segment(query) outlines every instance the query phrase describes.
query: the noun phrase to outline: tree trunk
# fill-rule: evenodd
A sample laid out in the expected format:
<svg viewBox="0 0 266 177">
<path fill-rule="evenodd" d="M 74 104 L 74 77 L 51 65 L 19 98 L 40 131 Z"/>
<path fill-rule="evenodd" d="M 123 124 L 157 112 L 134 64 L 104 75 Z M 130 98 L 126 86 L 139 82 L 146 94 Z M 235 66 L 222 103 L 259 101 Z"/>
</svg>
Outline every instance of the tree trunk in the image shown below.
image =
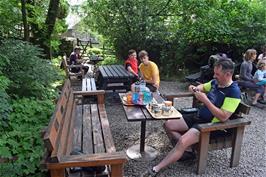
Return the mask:
<svg viewBox="0 0 266 177">
<path fill-rule="evenodd" d="M 24 39 L 25 41 L 29 41 L 29 30 L 27 21 L 27 17 L 26 4 L 26 0 L 21 0 L 21 7 L 22 17 L 24 32 Z"/>
</svg>

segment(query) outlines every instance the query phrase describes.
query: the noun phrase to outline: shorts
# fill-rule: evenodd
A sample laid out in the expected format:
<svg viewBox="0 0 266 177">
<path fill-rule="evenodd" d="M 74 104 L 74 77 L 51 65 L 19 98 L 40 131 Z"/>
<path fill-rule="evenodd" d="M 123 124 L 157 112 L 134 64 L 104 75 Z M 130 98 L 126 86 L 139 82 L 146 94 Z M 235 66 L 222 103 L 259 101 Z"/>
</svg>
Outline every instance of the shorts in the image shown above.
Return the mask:
<svg viewBox="0 0 266 177">
<path fill-rule="evenodd" d="M 199 130 L 198 124 L 203 123 L 208 123 L 209 121 L 204 120 L 197 118 L 199 117 L 195 114 L 183 114 L 183 118 L 189 129 L 191 128 L 195 128 L 195 129 Z"/>
<path fill-rule="evenodd" d="M 192 128 L 194 128 L 200 131 L 198 124 L 205 123 L 209 123 L 210 121 L 199 119 L 197 115 L 195 114 L 183 114 L 183 118 L 189 129 Z M 232 134 L 233 129 L 226 129 L 224 130 L 220 130 L 212 131 L 210 134 L 211 137 L 229 136 L 233 135 Z"/>
</svg>

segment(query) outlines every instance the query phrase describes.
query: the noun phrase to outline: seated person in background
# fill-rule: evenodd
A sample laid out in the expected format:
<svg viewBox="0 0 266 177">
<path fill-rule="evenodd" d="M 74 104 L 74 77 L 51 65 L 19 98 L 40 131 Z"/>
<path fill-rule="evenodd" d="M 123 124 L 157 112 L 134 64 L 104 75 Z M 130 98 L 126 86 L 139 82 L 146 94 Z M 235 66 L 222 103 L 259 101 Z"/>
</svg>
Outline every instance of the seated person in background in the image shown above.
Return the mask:
<svg viewBox="0 0 266 177">
<path fill-rule="evenodd" d="M 262 60 L 266 60 L 266 43 L 265 45 L 261 47 L 263 53 L 261 53 L 258 57 L 258 61 Z"/>
<path fill-rule="evenodd" d="M 204 104 L 204 106 L 200 108 L 198 113 L 198 117 L 191 117 L 183 115 L 183 118 L 179 119 L 172 120 L 168 120 L 164 123 L 164 127 L 169 138 L 176 142 L 175 146 L 160 163 L 153 167 L 149 169 L 142 177 L 153 177 L 157 175 L 160 170 L 173 163 L 185 156 L 189 154 L 193 153 L 190 146 L 198 142 L 199 142 L 199 138 L 200 132 L 198 128 L 198 123 L 219 122 L 224 122 L 229 119 L 231 115 L 235 112 L 241 100 L 240 98 L 241 94 L 240 90 L 236 82 L 233 81 L 232 78 L 234 70 L 234 65 L 231 59 L 224 58 L 217 61 L 214 65 L 214 75 L 212 80 L 207 83 L 196 86 L 190 85 L 188 90 L 193 93 L 198 100 Z"/>
<path fill-rule="evenodd" d="M 257 85 L 262 85 L 264 88 L 264 93 L 266 93 L 266 60 L 260 60 L 257 65 L 258 70 L 255 72 L 254 77 L 255 81 Z"/>
<path fill-rule="evenodd" d="M 154 62 L 150 61 L 149 58 L 148 53 L 144 50 L 143 50 L 139 52 L 139 58 L 141 61 L 142 62 L 139 67 L 141 75 L 141 78 L 146 82 L 146 86 L 150 89 L 150 91 L 154 92 L 158 90 L 159 89 L 160 79 L 159 74 L 159 70 L 157 66 Z"/>
<path fill-rule="evenodd" d="M 245 52 L 244 56 L 244 60 L 241 65 L 240 68 L 240 73 L 239 77 L 240 77 L 239 85 L 246 88 L 249 88 L 256 91 L 256 94 L 252 102 L 252 105 L 256 105 L 258 100 L 260 96 L 264 94 L 264 90 L 263 86 L 260 86 L 256 84 L 253 78 L 252 73 L 253 66 L 252 64 L 256 58 L 257 54 L 255 49 L 249 49 Z M 263 103 L 263 100 L 259 102 Z"/>
<path fill-rule="evenodd" d="M 133 75 L 134 73 L 135 79 L 134 77 L 134 82 L 138 80 L 139 80 L 138 71 L 138 61 L 136 57 L 137 57 L 137 54 L 135 50 L 132 49 L 128 51 L 128 57 L 125 62 L 125 66 L 126 70 L 132 73 Z"/>
<path fill-rule="evenodd" d="M 69 60 L 70 58 L 70 65 L 82 65 L 83 63 L 82 58 L 81 60 L 80 52 L 81 48 L 78 46 L 77 45 L 74 49 L 74 50 L 70 55 Z M 80 68 L 71 68 L 71 72 L 76 73 L 80 72 Z M 84 74 L 86 74 L 88 70 L 88 67 L 86 66 L 82 66 L 83 71 L 84 69 Z"/>
</svg>

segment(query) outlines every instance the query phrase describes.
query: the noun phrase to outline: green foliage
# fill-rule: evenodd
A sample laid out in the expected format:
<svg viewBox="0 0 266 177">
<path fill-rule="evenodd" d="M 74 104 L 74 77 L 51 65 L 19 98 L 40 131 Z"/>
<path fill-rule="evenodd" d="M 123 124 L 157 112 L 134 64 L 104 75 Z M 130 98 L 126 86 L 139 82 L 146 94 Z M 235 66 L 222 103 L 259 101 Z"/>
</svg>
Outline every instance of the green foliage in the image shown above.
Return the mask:
<svg viewBox="0 0 266 177">
<path fill-rule="evenodd" d="M 121 64 L 121 59 L 120 61 L 118 60 L 117 59 L 114 55 L 105 55 L 104 58 L 105 59 L 101 62 L 99 63 L 102 65 L 108 65 L 117 64 Z"/>
<path fill-rule="evenodd" d="M 256 0 L 252 1 L 246 0 L 240 0 L 236 1 L 226 0 L 221 1 L 215 0 L 188 0 L 184 1 L 154 0 L 127 0 L 129 1 L 119 0 L 112 1 L 106 0 L 98 0 L 96 1 L 88 1 L 84 11 L 88 13 L 85 21 L 89 27 L 103 35 L 108 41 L 112 43 L 118 57 L 124 58 L 128 50 L 132 48 L 137 50 L 146 49 L 150 54 L 152 59 L 160 66 L 160 70 L 166 75 L 170 75 L 178 69 L 183 69 L 185 64 L 189 67 L 196 65 L 201 65 L 206 64 L 208 57 L 212 54 L 219 52 L 224 52 L 234 59 L 241 59 L 242 54 L 247 48 L 256 47 L 266 42 L 266 16 L 265 12 L 266 6 L 265 0 Z"/>
<path fill-rule="evenodd" d="M 7 93 L 11 96 L 18 96 L 20 97 L 25 96 L 29 97 L 34 96 L 38 98 L 43 98 L 49 96 L 50 84 L 60 78 L 59 77 L 58 74 L 48 60 L 40 59 L 41 53 L 40 49 L 28 43 L 20 41 L 12 40 L 8 40 L 3 42 L 0 48 L 0 58 L 4 65 L 1 69 L 1 71 L 5 77 L 6 77 L 12 82 L 7 89 Z"/>
<path fill-rule="evenodd" d="M 10 80 L 3 76 L 0 76 L 0 129 L 5 128 L 8 126 L 8 118 L 9 114 L 11 111 L 11 107 L 8 101 L 9 97 L 7 93 L 6 94 L 6 90 L 9 84 L 10 84 Z"/>
<path fill-rule="evenodd" d="M 0 37 L 3 37 L 10 36 L 11 33 L 13 37 L 17 37 L 19 36 L 17 28 L 15 28 L 15 25 L 17 25 L 20 23 L 21 19 L 21 12 L 19 8 L 19 4 L 17 0 L 1 0 L 0 3 L 0 17 L 1 15 L 0 22 Z"/>
<path fill-rule="evenodd" d="M 10 116 L 9 127 L 8 129 L 2 130 L 0 128 L 0 157 L 4 157 L 8 158 L 17 157 L 16 161 L 1 164 L 0 169 L 0 176 L 5 177 L 32 176 L 41 176 L 41 172 L 39 166 L 41 158 L 43 154 L 43 144 L 40 136 L 40 132 L 42 128 L 47 125 L 47 123 L 54 109 L 54 105 L 51 100 L 45 100 L 41 101 L 34 98 L 23 98 L 12 102 L 12 107 L 13 111 Z"/>
</svg>

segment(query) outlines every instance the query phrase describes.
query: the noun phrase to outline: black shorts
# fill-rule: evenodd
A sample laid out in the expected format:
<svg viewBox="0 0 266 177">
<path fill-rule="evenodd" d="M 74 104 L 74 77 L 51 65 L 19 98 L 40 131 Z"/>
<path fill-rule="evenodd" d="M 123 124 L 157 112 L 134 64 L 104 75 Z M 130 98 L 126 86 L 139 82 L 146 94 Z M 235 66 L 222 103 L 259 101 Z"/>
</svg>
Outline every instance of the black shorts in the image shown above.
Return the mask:
<svg viewBox="0 0 266 177">
<path fill-rule="evenodd" d="M 193 114 L 183 114 L 183 116 L 182 114 L 183 118 L 187 125 L 190 130 L 190 128 L 194 128 L 198 130 L 199 130 L 198 124 L 203 123 L 207 123 L 210 121 L 203 120 L 198 118 L 197 115 Z"/>
<path fill-rule="evenodd" d="M 189 129 L 192 128 L 194 128 L 200 131 L 198 124 L 204 123 L 208 123 L 212 121 L 208 121 L 200 119 L 199 119 L 197 115 L 193 114 L 182 114 L 183 118 L 187 125 Z M 210 134 L 211 138 L 212 137 L 229 136 L 232 135 L 232 131 L 234 130 L 231 129 L 224 129 L 226 130 L 222 130 L 212 131 Z"/>
</svg>

